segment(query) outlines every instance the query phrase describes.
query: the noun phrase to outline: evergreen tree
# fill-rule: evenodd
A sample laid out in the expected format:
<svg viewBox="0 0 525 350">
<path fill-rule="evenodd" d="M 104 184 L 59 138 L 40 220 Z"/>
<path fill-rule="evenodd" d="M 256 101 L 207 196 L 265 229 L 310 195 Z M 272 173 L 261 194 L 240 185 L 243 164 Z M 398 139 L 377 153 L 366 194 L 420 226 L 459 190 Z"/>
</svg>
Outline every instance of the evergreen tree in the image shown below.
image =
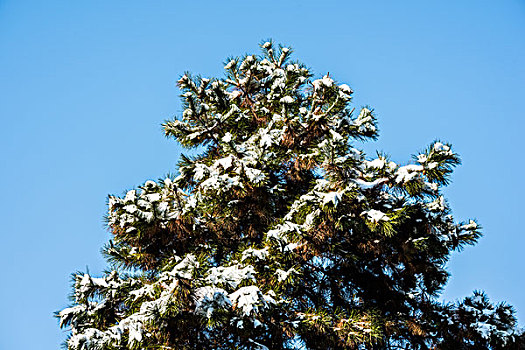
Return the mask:
<svg viewBox="0 0 525 350">
<path fill-rule="evenodd" d="M 481 291 L 453 305 L 436 300 L 448 277 L 445 265 L 452 251 L 477 242 L 481 229 L 475 221 L 455 222 L 441 193 L 459 159 L 449 144 L 435 141 L 407 165 L 397 165 L 384 153 L 371 160 L 354 144 L 377 137 L 376 119 L 371 108 L 356 110 L 351 105 L 352 90 L 346 85 L 336 83 L 328 74 L 317 80 L 304 64 L 290 60 L 292 49 L 269 42 L 261 44 L 262 54 L 228 59 L 224 79 L 208 79 L 186 74 L 178 81 L 185 107 L 181 117 L 164 123 L 165 135 L 175 138 L 181 145 L 201 152 L 195 157 L 182 156 L 176 176 L 146 183 L 120 197 L 109 196 L 107 222 L 113 238 L 103 250 L 112 268 L 98 279 L 86 273 L 74 274 L 73 306 L 56 313 L 61 326 L 72 329 L 66 345 L 70 350 L 93 349 L 504 349 L 523 348 L 524 336 L 518 329 L 513 309 L 505 304 L 493 305 Z"/>
</svg>

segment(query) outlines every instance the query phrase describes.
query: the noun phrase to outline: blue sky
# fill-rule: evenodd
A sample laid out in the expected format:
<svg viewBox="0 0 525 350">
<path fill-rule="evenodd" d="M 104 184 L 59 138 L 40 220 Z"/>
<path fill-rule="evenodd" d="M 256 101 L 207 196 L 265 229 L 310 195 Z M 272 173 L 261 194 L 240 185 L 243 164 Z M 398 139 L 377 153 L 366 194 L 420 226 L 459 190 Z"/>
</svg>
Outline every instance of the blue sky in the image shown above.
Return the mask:
<svg viewBox="0 0 525 350">
<path fill-rule="evenodd" d="M 446 192 L 457 219 L 475 218 L 483 225 L 485 236 L 478 245 L 453 256 L 448 266 L 452 276 L 442 298 L 453 301 L 481 288 L 495 301 L 507 301 L 516 307 L 522 326 L 525 322 L 523 247 L 525 243 L 522 221 L 524 191 L 523 130 L 525 126 L 522 102 L 525 95 L 525 1 L 257 1 L 27 1 L 1 0 L 0 5 L 0 143 L 1 222 L 0 337 L 0 349 L 56 349 L 67 334 L 59 329 L 51 313 L 67 306 L 71 272 L 88 269 L 96 275 L 106 267 L 99 250 L 109 237 L 103 223 L 106 197 L 174 171 L 181 150 L 175 142 L 162 137 L 161 122 L 181 113 L 175 81 L 187 70 L 207 76 L 222 75 L 222 63 L 229 56 L 258 51 L 257 43 L 269 37 L 294 47 L 296 56 L 320 75 L 326 73 L 353 88 L 355 106 L 371 105 L 379 116 L 380 140 L 361 146 L 372 155 L 375 149 L 388 152 L 397 163 L 409 162 L 411 156 L 437 138 L 451 142 L 464 159 Z"/>
</svg>

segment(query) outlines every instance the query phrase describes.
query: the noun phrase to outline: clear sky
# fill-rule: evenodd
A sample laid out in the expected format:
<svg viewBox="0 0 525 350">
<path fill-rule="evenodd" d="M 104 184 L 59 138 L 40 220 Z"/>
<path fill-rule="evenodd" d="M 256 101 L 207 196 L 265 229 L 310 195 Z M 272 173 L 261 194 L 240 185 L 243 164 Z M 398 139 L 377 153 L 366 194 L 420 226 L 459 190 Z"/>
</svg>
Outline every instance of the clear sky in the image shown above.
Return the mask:
<svg viewBox="0 0 525 350">
<path fill-rule="evenodd" d="M 491 299 L 515 304 L 522 326 L 525 322 L 523 206 L 525 165 L 524 161 L 525 41 L 525 1 L 256 1 L 54 1 L 0 0 L 0 151 L 1 216 L 0 349 L 57 349 L 65 337 L 51 313 L 67 306 L 71 273 L 88 268 L 96 276 L 106 267 L 99 250 L 110 237 L 103 224 L 107 194 L 116 194 L 175 170 L 181 149 L 175 142 L 164 138 L 159 124 L 181 112 L 175 81 L 187 70 L 207 76 L 220 76 L 226 57 L 257 51 L 260 40 L 270 38 L 295 47 L 295 54 L 318 74 L 326 74 L 353 87 L 355 106 L 369 105 L 375 108 L 381 131 L 380 140 L 361 146 L 372 155 L 376 149 L 388 152 L 397 163 L 409 162 L 410 156 L 437 138 L 451 142 L 464 159 L 446 193 L 458 219 L 476 218 L 483 227 L 485 236 L 478 245 L 453 256 L 448 266 L 452 276 L 442 298 L 451 301 L 465 296 L 475 289 L 485 290 Z"/>
</svg>

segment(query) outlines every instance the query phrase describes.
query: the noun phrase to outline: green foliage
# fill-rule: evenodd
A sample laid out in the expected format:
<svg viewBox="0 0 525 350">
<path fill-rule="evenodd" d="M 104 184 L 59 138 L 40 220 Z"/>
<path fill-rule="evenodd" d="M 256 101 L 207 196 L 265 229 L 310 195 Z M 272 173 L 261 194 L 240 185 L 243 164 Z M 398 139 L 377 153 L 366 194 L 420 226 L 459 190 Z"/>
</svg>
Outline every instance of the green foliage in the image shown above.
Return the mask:
<svg viewBox="0 0 525 350">
<path fill-rule="evenodd" d="M 183 147 L 203 150 L 195 157 L 181 156 L 177 176 L 145 183 L 122 197 L 109 196 L 107 221 L 114 238 L 102 250 L 114 270 L 97 279 L 83 273 L 75 276 L 74 306 L 57 313 L 62 327 L 71 327 L 68 349 L 393 349 L 502 349 L 523 346 L 523 334 L 517 330 L 513 309 L 503 304 L 493 306 L 481 292 L 454 305 L 436 301 L 449 276 L 444 267 L 452 251 L 474 244 L 481 234 L 476 221 L 456 223 L 441 193 L 459 159 L 450 145 L 437 141 L 415 157 L 413 164 L 399 166 L 382 153 L 370 160 L 354 144 L 379 136 L 373 109 L 367 106 L 357 111 L 351 104 L 352 89 L 326 75 L 316 80 L 305 65 L 290 60 L 292 50 L 269 41 L 261 44 L 262 54 L 227 59 L 224 79 L 207 79 L 187 73 L 178 80 L 184 108 L 181 118 L 164 122 L 165 135 L 176 139 Z"/>
</svg>

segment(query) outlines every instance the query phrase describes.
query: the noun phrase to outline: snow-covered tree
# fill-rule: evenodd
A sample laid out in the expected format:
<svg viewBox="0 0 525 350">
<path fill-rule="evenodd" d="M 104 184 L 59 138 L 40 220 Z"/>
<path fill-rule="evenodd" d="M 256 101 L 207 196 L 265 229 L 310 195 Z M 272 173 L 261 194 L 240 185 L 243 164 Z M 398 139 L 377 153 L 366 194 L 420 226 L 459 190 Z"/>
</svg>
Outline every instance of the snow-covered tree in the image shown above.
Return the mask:
<svg viewBox="0 0 525 350">
<path fill-rule="evenodd" d="M 292 50 L 269 41 L 261 44 L 262 54 L 229 59 L 225 65 L 225 78 L 210 79 L 184 74 L 179 81 L 184 108 L 181 118 L 164 123 L 165 134 L 187 148 L 196 148 L 197 157 L 182 156 L 177 174 L 157 181 L 149 181 L 122 196 L 109 196 L 107 222 L 113 238 L 104 249 L 112 270 L 97 278 L 85 273 L 74 274 L 73 306 L 57 312 L 61 327 L 71 327 L 66 346 L 70 350 L 107 349 L 523 349 L 524 336 L 518 329 L 513 309 L 505 304 L 492 305 L 481 291 L 458 303 L 445 304 L 437 299 L 449 276 L 444 266 L 453 251 L 475 243 L 480 236 L 480 227 L 474 220 L 455 222 L 441 193 L 459 159 L 450 144 L 435 141 L 406 165 L 395 164 L 385 153 L 370 159 L 355 144 L 378 136 L 373 109 L 351 107 L 352 88 L 336 82 L 328 74 L 317 79 L 304 64 L 289 60 Z"/>
</svg>

